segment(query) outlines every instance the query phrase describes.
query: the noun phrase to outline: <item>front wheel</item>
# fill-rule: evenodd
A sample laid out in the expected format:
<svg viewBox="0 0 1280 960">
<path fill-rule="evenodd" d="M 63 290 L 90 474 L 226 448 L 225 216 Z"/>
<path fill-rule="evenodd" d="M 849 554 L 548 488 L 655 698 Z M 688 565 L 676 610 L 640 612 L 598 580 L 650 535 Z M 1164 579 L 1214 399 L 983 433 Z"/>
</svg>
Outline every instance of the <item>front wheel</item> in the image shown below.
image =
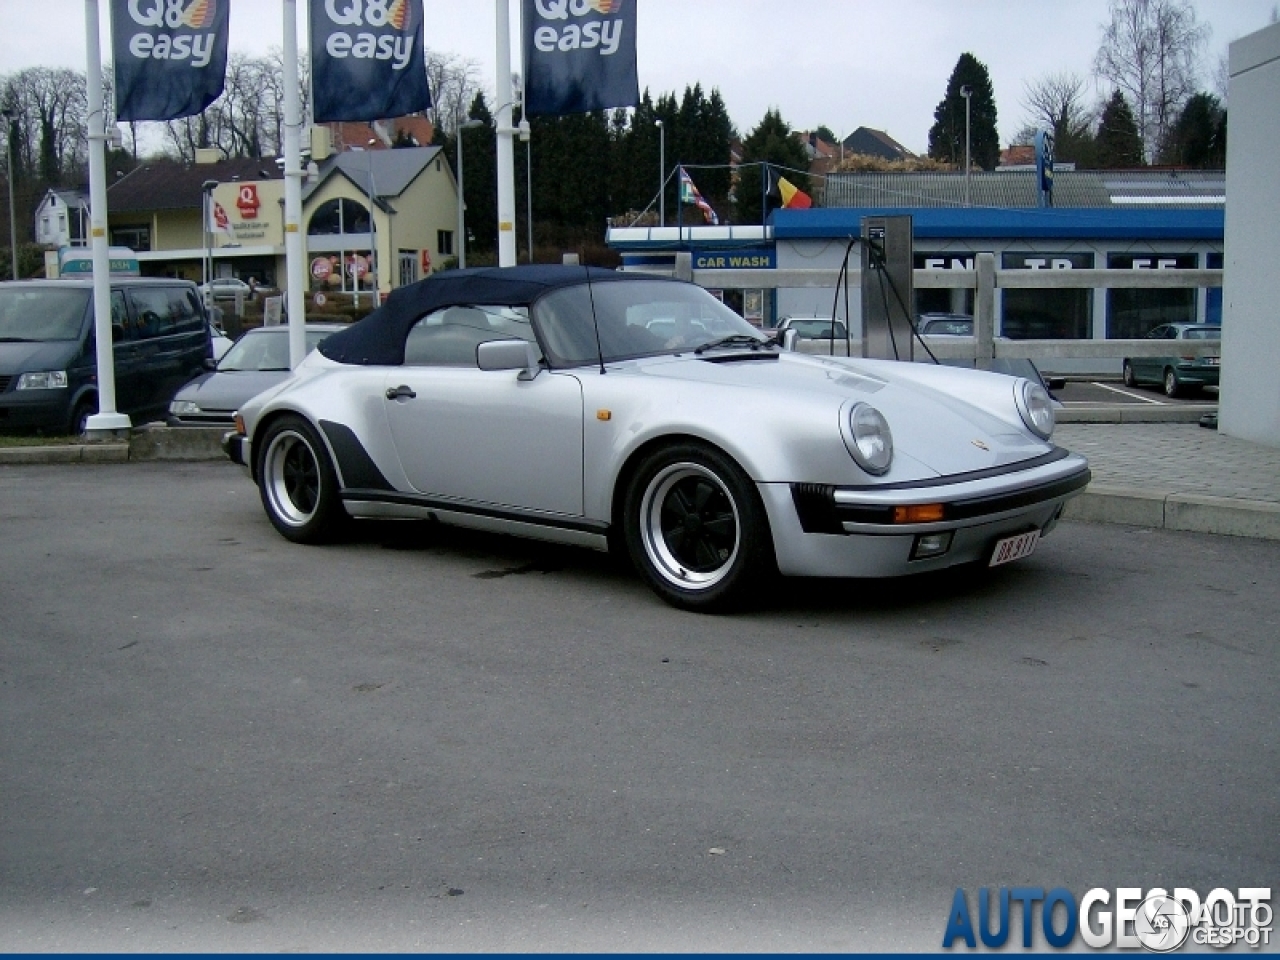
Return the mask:
<svg viewBox="0 0 1280 960">
<path fill-rule="evenodd" d="M 627 487 L 623 520 L 626 547 L 635 566 L 658 595 L 677 608 L 703 612 L 725 611 L 744 605 L 775 564 L 765 509 L 752 482 L 735 462 L 716 449 L 698 444 L 679 444 L 658 450 L 643 461 Z"/>
<path fill-rule="evenodd" d="M 97 401 L 92 399 L 84 399 L 79 401 L 73 411 L 70 421 L 70 431 L 72 436 L 80 437 L 84 436 L 88 429 L 88 419 L 98 412 Z"/>
<path fill-rule="evenodd" d="M 326 448 L 315 429 L 301 417 L 287 416 L 272 423 L 263 435 L 259 477 L 260 496 L 269 519 L 279 532 L 292 542 L 311 544 L 326 542 L 332 538 L 346 517 L 339 494 L 337 478 Z"/>
</svg>

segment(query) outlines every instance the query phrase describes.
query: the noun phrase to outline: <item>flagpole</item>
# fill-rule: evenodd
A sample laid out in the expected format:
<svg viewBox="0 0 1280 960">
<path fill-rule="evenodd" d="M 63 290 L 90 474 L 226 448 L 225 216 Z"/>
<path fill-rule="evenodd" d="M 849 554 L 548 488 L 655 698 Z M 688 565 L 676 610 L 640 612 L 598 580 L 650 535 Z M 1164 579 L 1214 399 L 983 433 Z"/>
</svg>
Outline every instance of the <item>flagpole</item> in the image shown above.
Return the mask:
<svg viewBox="0 0 1280 960">
<path fill-rule="evenodd" d="M 762 177 L 761 178 L 761 199 L 762 203 L 761 216 L 761 225 L 766 226 L 767 208 L 767 197 L 769 185 L 769 180 L 768 163 L 761 164 Z"/>
<path fill-rule="evenodd" d="M 302 177 L 300 141 L 301 129 L 296 0 L 283 0 L 284 60 L 284 141 L 286 290 L 288 319 L 290 366 L 295 369 L 305 357 L 306 268 L 304 262 L 303 238 L 300 229 L 302 207 L 301 194 Z"/>
<path fill-rule="evenodd" d="M 130 417 L 116 411 L 116 399 L 111 314 L 110 269 L 105 162 L 105 109 L 99 32 L 99 8 L 97 0 L 85 0 L 86 51 L 87 55 L 88 142 L 89 158 L 94 321 L 98 396 L 98 412 L 87 419 L 86 433 L 90 438 L 103 439 L 110 437 L 115 432 L 131 428 Z"/>
<path fill-rule="evenodd" d="M 496 130 L 498 250 L 500 267 L 514 266 L 516 262 L 514 158 L 512 117 L 513 93 L 511 77 L 510 22 L 510 0 L 496 0 L 496 96 L 499 104 L 495 117 Z"/>
</svg>

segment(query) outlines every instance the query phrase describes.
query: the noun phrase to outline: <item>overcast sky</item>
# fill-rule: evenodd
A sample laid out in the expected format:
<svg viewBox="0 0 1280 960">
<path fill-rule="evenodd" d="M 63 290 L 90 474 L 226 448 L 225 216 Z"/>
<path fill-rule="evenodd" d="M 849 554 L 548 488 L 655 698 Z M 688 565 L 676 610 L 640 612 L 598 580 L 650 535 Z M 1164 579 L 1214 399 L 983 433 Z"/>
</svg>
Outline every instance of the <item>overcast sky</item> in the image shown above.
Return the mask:
<svg viewBox="0 0 1280 960">
<path fill-rule="evenodd" d="M 826 124 L 840 137 L 863 125 L 884 130 L 914 152 L 924 153 L 933 113 L 959 55 L 968 50 L 989 67 L 994 87 L 1002 142 L 1007 143 L 1028 118 L 1022 103 L 1025 82 L 1051 73 L 1073 71 L 1089 77 L 1109 0 L 675 0 L 639 0 L 638 68 L 641 86 L 656 96 L 700 82 L 706 92 L 718 87 L 734 122 L 745 137 L 771 106 L 796 130 Z M 84 0 L 0 0 L 0 75 L 31 66 L 85 67 Z M 493 89 L 495 4 L 489 0 L 425 0 L 426 46 L 478 61 L 486 88 Z M 1230 42 L 1269 24 L 1278 0 L 1195 0 L 1196 13 L 1213 29 L 1205 53 L 1202 86 L 1214 93 L 1214 68 Z M 231 50 L 257 55 L 283 43 L 282 4 L 276 0 L 231 0 Z M 104 60 L 109 59 L 108 0 L 100 0 Z M 305 51 L 305 0 L 299 0 L 300 37 Z M 513 29 L 521 3 L 512 0 Z"/>
</svg>

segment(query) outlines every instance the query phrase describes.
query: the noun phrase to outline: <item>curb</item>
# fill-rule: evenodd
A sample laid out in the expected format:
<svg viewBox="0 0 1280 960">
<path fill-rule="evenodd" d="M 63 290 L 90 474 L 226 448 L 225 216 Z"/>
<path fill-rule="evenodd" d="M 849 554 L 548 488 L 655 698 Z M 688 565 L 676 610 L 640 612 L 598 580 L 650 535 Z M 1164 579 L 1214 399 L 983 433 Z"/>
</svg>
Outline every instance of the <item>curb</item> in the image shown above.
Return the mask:
<svg viewBox="0 0 1280 960">
<path fill-rule="evenodd" d="M 1063 519 L 1120 524 L 1178 531 L 1274 540 L 1280 540 L 1280 503 L 1166 491 L 1112 484 L 1091 483 L 1081 495 L 1068 502 Z"/>
<path fill-rule="evenodd" d="M 1110 424 L 1147 423 L 1198 423 L 1205 414 L 1218 412 L 1218 404 L 1195 404 L 1159 405 L 1143 403 L 1119 406 L 1084 406 L 1054 409 L 1056 423 L 1106 423 Z"/>
<path fill-rule="evenodd" d="M 192 427 L 172 428 L 159 424 L 151 424 L 132 430 L 127 442 L 105 442 L 44 446 L 0 448 L 0 465 L 86 463 L 112 463 L 155 460 L 180 461 L 227 460 L 219 441 L 228 428 L 220 427 Z"/>
</svg>

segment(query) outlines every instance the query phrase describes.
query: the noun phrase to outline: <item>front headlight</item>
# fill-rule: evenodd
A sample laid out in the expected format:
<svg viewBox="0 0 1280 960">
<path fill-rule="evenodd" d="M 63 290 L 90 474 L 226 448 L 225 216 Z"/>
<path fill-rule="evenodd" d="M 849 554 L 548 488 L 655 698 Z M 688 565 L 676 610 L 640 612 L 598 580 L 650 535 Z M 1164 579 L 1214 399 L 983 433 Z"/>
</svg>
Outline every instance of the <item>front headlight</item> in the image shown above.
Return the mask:
<svg viewBox="0 0 1280 960">
<path fill-rule="evenodd" d="M 1045 440 L 1049 439 L 1053 432 L 1055 421 L 1051 398 L 1042 386 L 1027 380 L 1019 380 L 1015 385 L 1015 401 L 1022 420 L 1033 433 Z"/>
<path fill-rule="evenodd" d="M 169 408 L 169 413 L 175 416 L 192 415 L 198 415 L 203 412 L 198 404 L 192 401 L 181 401 L 175 400 L 170 403 Z"/>
<path fill-rule="evenodd" d="M 67 374 L 65 370 L 49 371 L 24 373 L 19 376 L 15 390 L 53 389 L 66 388 L 68 384 Z"/>
<path fill-rule="evenodd" d="M 893 443 L 890 428 L 883 415 L 874 407 L 866 403 L 856 403 L 849 411 L 849 433 L 846 439 L 846 444 L 856 463 L 865 471 L 874 475 L 882 475 L 889 470 L 893 455 Z"/>
</svg>

